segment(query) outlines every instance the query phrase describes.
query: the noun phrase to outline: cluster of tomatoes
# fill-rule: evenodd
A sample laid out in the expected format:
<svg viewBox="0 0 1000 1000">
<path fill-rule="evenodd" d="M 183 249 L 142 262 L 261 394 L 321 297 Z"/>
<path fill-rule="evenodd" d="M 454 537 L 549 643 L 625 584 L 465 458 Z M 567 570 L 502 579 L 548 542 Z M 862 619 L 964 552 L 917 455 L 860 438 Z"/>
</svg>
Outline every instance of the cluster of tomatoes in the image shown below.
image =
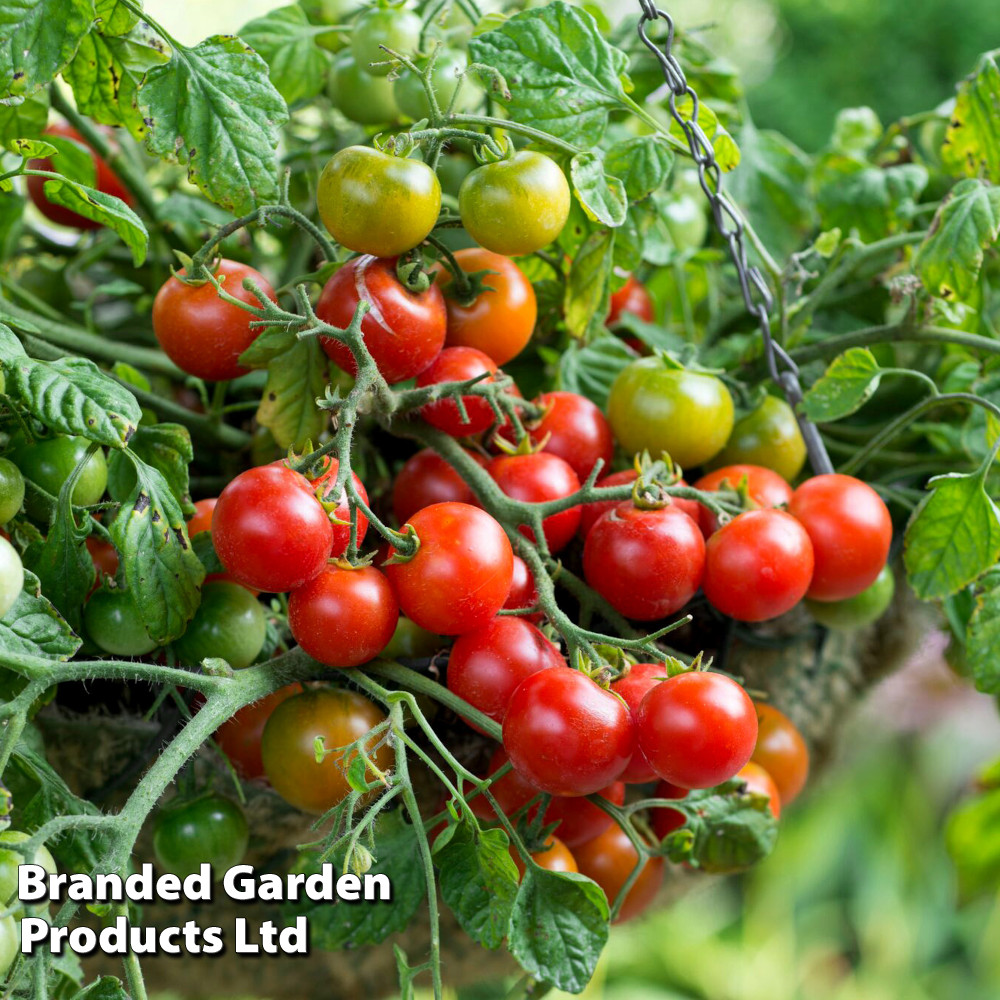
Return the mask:
<svg viewBox="0 0 1000 1000">
<path fill-rule="evenodd" d="M 15 849 L 15 845 L 22 845 L 31 838 L 28 833 L 8 828 L 0 832 L 0 907 L 6 914 L 0 918 L 0 976 L 4 976 L 20 952 L 20 922 L 26 914 L 25 906 L 18 900 L 18 868 L 24 864 L 41 865 L 48 874 L 57 874 L 57 864 L 48 849 L 43 844 L 29 857 Z"/>
</svg>

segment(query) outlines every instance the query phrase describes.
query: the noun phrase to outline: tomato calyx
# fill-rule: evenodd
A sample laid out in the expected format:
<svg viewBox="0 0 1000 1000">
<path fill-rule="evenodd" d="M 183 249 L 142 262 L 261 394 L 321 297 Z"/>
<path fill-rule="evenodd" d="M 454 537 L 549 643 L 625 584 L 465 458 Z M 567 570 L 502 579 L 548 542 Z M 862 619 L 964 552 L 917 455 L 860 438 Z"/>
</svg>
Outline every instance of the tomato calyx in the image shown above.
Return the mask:
<svg viewBox="0 0 1000 1000">
<path fill-rule="evenodd" d="M 533 441 L 530 434 L 526 433 L 515 443 L 501 436 L 499 432 L 494 434 L 490 444 L 497 450 L 507 456 L 521 456 L 537 454 L 544 451 L 551 437 L 551 433 L 546 434 L 540 441 Z"/>
<path fill-rule="evenodd" d="M 496 288 L 488 284 L 487 280 L 489 276 L 498 274 L 498 272 L 488 269 L 466 273 L 456 262 L 453 268 L 449 263 L 449 269 L 454 279 L 442 288 L 445 297 L 454 301 L 463 307 L 470 307 L 484 292 L 496 292 Z"/>
<path fill-rule="evenodd" d="M 420 295 L 428 290 L 432 283 L 432 278 L 423 267 L 423 260 L 419 248 L 417 248 L 399 257 L 396 266 L 396 275 L 399 281 L 406 289 L 414 294 Z"/>
<path fill-rule="evenodd" d="M 408 522 L 397 532 L 387 528 L 386 530 L 392 536 L 388 538 L 393 548 L 393 554 L 381 564 L 387 566 L 408 563 L 416 556 L 420 549 L 421 543 L 419 536 L 411 524 Z"/>
<path fill-rule="evenodd" d="M 171 267 L 171 274 L 179 282 L 190 287 L 200 287 L 208 283 L 217 272 L 222 258 L 216 254 L 207 262 L 197 254 L 193 257 L 175 248 L 174 252 L 181 264 L 181 268 Z"/>
</svg>

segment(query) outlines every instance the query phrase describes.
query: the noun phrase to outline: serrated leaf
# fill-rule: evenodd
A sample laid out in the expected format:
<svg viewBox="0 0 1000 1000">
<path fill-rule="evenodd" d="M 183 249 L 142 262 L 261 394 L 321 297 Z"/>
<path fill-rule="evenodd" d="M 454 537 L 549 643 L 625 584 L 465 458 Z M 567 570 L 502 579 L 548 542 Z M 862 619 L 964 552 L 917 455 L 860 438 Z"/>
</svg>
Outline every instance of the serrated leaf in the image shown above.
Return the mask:
<svg viewBox="0 0 1000 1000">
<path fill-rule="evenodd" d="M 602 409 L 606 407 L 609 392 L 612 384 L 622 369 L 637 358 L 621 339 L 609 333 L 603 331 L 586 343 L 574 342 L 567 346 L 558 359 L 558 376 L 559 388 L 578 393 L 587 397 Z"/>
<path fill-rule="evenodd" d="M 623 181 L 606 173 L 602 155 L 592 152 L 581 152 L 574 156 L 570 165 L 570 176 L 574 192 L 591 220 L 612 227 L 622 226 L 627 216 L 628 198 Z"/>
<path fill-rule="evenodd" d="M 583 338 L 591 331 L 601 328 L 608 311 L 610 300 L 610 280 L 612 271 L 615 234 L 613 230 L 602 229 L 591 233 L 584 241 L 574 256 L 566 283 L 563 306 L 566 328 L 572 337 Z"/>
<path fill-rule="evenodd" d="M 326 412 L 317 408 L 316 399 L 324 395 L 327 367 L 322 351 L 315 337 L 304 340 L 298 340 L 287 350 L 273 359 L 268 365 L 267 383 L 257 413 L 257 422 L 270 430 L 280 448 L 302 448 L 307 441 L 316 441 L 329 422 Z"/>
<path fill-rule="evenodd" d="M 970 295 L 977 284 L 985 249 L 995 243 L 1000 235 L 1000 188 L 987 186 L 977 179 L 964 179 L 955 186 L 937 211 L 929 230 L 914 259 L 914 270 L 930 294 L 947 299 L 963 299 Z"/>
<path fill-rule="evenodd" d="M 81 641 L 73 632 L 67 622 L 47 598 L 42 595 L 41 586 L 37 576 L 25 568 L 23 590 L 13 605 L 0 621 L 0 661 L 4 653 L 26 654 L 61 661 L 69 660 L 80 647 Z"/>
<path fill-rule="evenodd" d="M 175 498 L 183 509 L 190 505 L 188 468 L 193 459 L 193 448 L 189 431 L 180 425 L 169 423 L 162 423 L 152 426 L 140 426 L 129 443 L 129 449 L 147 464 L 161 472 Z M 130 494 L 135 484 L 135 472 L 130 458 L 118 451 L 109 456 L 108 471 L 108 490 L 113 499 L 121 501 Z"/>
<path fill-rule="evenodd" d="M 1000 102 L 1000 49 L 982 54 L 973 74 L 959 86 L 955 107 L 950 118 L 941 155 L 946 165 L 971 177 L 985 177 L 995 184 L 1000 184 L 1000 117 L 996 111 Z"/>
<path fill-rule="evenodd" d="M 94 0 L 5 0 L 0 7 L 0 103 L 12 103 L 11 99 L 30 95 L 51 83 L 73 56 L 81 40 L 88 32 L 95 17 Z"/>
<path fill-rule="evenodd" d="M 916 595 L 923 600 L 946 597 L 976 579 L 1000 559 L 1000 511 L 985 491 L 985 480 L 989 465 L 985 464 L 979 471 L 965 475 L 954 473 L 936 477 L 927 484 L 930 491 L 913 514 L 906 530 L 904 560 L 908 579 Z"/>
<path fill-rule="evenodd" d="M 136 430 L 141 416 L 141 410 L 133 395 L 104 373 L 91 361 L 79 357 L 50 362 L 32 359 L 23 355 L 8 361 L 9 393 L 15 395 L 30 413 L 44 425 L 65 434 L 80 436 L 115 449 L 124 448 Z"/>
<path fill-rule="evenodd" d="M 810 420 L 818 422 L 833 422 L 856 412 L 878 388 L 882 372 L 873 354 L 867 348 L 851 348 L 833 360 L 824 374 L 806 393 L 803 402 L 803 410 Z"/>
<path fill-rule="evenodd" d="M 132 455 L 136 476 L 135 486 L 109 527 L 113 543 L 121 555 L 126 581 L 149 635 L 161 646 L 181 635 L 200 603 L 200 588 L 205 572 L 189 541 L 181 508 L 161 473 Z"/>
<path fill-rule="evenodd" d="M 606 130 L 609 111 L 622 105 L 627 98 L 622 79 L 629 63 L 626 54 L 605 41 L 592 15 L 560 0 L 542 8 L 522 11 L 495 28 L 472 39 L 469 44 L 469 61 L 492 66 L 503 75 L 511 92 L 510 99 L 498 98 L 509 110 L 512 118 L 589 149 L 599 143 Z"/>
<path fill-rule="evenodd" d="M 581 993 L 591 979 L 609 934 L 609 907 L 603 892 L 594 882 L 577 873 L 555 873 L 528 866 L 513 906 L 508 944 L 511 953 L 527 972 L 559 989 L 573 993 Z"/>
<path fill-rule="evenodd" d="M 965 639 L 966 661 L 978 690 L 988 694 L 1000 695 L 1000 658 L 996 655 L 1000 644 L 1000 579 L 994 577 L 984 589 L 976 595 L 974 606 L 966 628 Z"/>
<path fill-rule="evenodd" d="M 261 56 L 268 65 L 271 82 L 289 105 L 311 99 L 324 90 L 331 63 L 330 53 L 316 43 L 317 35 L 301 7 L 297 3 L 272 11 L 247 23 L 239 32 L 239 36 Z"/>
<path fill-rule="evenodd" d="M 175 158 L 188 167 L 188 177 L 213 202 L 240 215 L 278 195 L 278 167 L 276 152 L 280 129 L 289 118 L 285 103 L 268 78 L 268 65 L 241 40 L 232 36 L 213 36 L 193 48 L 178 47 L 167 64 L 149 70 L 136 96 L 149 130 L 146 140 L 149 151 L 164 158 Z"/>
<path fill-rule="evenodd" d="M 608 151 L 605 158 L 605 169 L 624 183 L 628 198 L 633 201 L 641 200 L 661 187 L 669 176 L 674 162 L 674 153 L 659 136 L 641 136 L 616 142 Z"/>
<path fill-rule="evenodd" d="M 58 152 L 55 146 L 43 140 L 18 138 L 11 140 L 6 144 L 8 151 L 16 155 L 27 158 L 38 158 L 49 157 Z"/>
<path fill-rule="evenodd" d="M 50 179 L 45 181 L 44 194 L 49 201 L 67 208 L 114 231 L 130 249 L 134 263 L 137 267 L 145 261 L 149 239 L 145 225 L 130 207 L 117 197 L 67 179 Z"/>
<path fill-rule="evenodd" d="M 12 141 L 19 138 L 40 136 L 47 122 L 49 105 L 47 92 L 43 91 L 26 99 L 22 103 L 8 106 L 0 105 L 0 145 L 8 148 Z"/>
<path fill-rule="evenodd" d="M 95 13 L 99 21 L 96 29 L 105 36 L 117 36 L 126 34 L 138 23 L 139 19 L 132 11 L 118 0 L 95 0 Z"/>
</svg>

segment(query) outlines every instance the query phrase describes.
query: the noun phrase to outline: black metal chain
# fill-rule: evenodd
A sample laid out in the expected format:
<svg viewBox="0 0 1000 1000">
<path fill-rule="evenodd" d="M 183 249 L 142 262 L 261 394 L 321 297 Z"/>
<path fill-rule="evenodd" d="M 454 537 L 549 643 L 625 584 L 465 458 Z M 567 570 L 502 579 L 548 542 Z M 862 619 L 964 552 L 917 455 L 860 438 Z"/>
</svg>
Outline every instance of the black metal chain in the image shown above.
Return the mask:
<svg viewBox="0 0 1000 1000">
<path fill-rule="evenodd" d="M 800 413 L 798 408 L 803 398 L 798 366 L 783 347 L 773 339 L 769 316 L 773 303 L 772 294 L 760 269 L 749 263 L 744 238 L 744 225 L 741 215 L 722 190 L 722 176 L 711 142 L 698 121 L 700 102 L 698 96 L 688 83 L 682 68 L 671 51 L 674 39 L 674 21 L 666 12 L 657 8 L 653 0 L 639 0 L 642 11 L 638 26 L 638 36 L 659 62 L 670 93 L 667 109 L 684 133 L 698 170 L 700 184 L 710 205 L 716 227 L 726 242 L 735 267 L 747 310 L 756 318 L 762 334 L 768 371 L 794 411 L 804 439 L 813 471 L 817 474 L 833 472 L 833 467 L 817 427 Z M 661 19 L 667 24 L 667 36 L 663 48 L 649 37 L 646 24 Z M 690 118 L 682 116 L 677 109 L 678 97 L 691 100 Z"/>
</svg>

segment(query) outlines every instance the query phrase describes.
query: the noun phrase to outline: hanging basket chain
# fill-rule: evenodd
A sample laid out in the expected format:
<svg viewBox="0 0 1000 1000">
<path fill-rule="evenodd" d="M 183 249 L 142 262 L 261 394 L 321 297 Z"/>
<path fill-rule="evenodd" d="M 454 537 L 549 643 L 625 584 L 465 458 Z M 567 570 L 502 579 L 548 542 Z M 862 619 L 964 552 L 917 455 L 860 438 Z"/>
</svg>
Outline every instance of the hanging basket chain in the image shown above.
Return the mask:
<svg viewBox="0 0 1000 1000">
<path fill-rule="evenodd" d="M 768 371 L 794 411 L 802 433 L 814 474 L 832 473 L 833 467 L 817 427 L 798 411 L 803 398 L 798 366 L 781 345 L 773 339 L 769 316 L 773 303 L 772 294 L 759 268 L 748 261 L 742 217 L 722 189 L 722 176 L 711 142 L 698 121 L 700 105 L 698 96 L 688 83 L 682 67 L 671 51 L 674 39 L 674 21 L 666 12 L 657 8 L 653 0 L 639 0 L 642 11 L 638 26 L 638 36 L 658 61 L 670 92 L 668 110 L 685 135 L 698 171 L 700 184 L 710 205 L 715 225 L 727 244 L 735 266 L 746 308 L 756 319 L 762 334 Z M 647 25 L 656 20 L 664 20 L 667 26 L 667 37 L 662 47 L 649 37 Z M 681 115 L 677 107 L 678 97 L 691 100 L 690 119 Z"/>
</svg>

